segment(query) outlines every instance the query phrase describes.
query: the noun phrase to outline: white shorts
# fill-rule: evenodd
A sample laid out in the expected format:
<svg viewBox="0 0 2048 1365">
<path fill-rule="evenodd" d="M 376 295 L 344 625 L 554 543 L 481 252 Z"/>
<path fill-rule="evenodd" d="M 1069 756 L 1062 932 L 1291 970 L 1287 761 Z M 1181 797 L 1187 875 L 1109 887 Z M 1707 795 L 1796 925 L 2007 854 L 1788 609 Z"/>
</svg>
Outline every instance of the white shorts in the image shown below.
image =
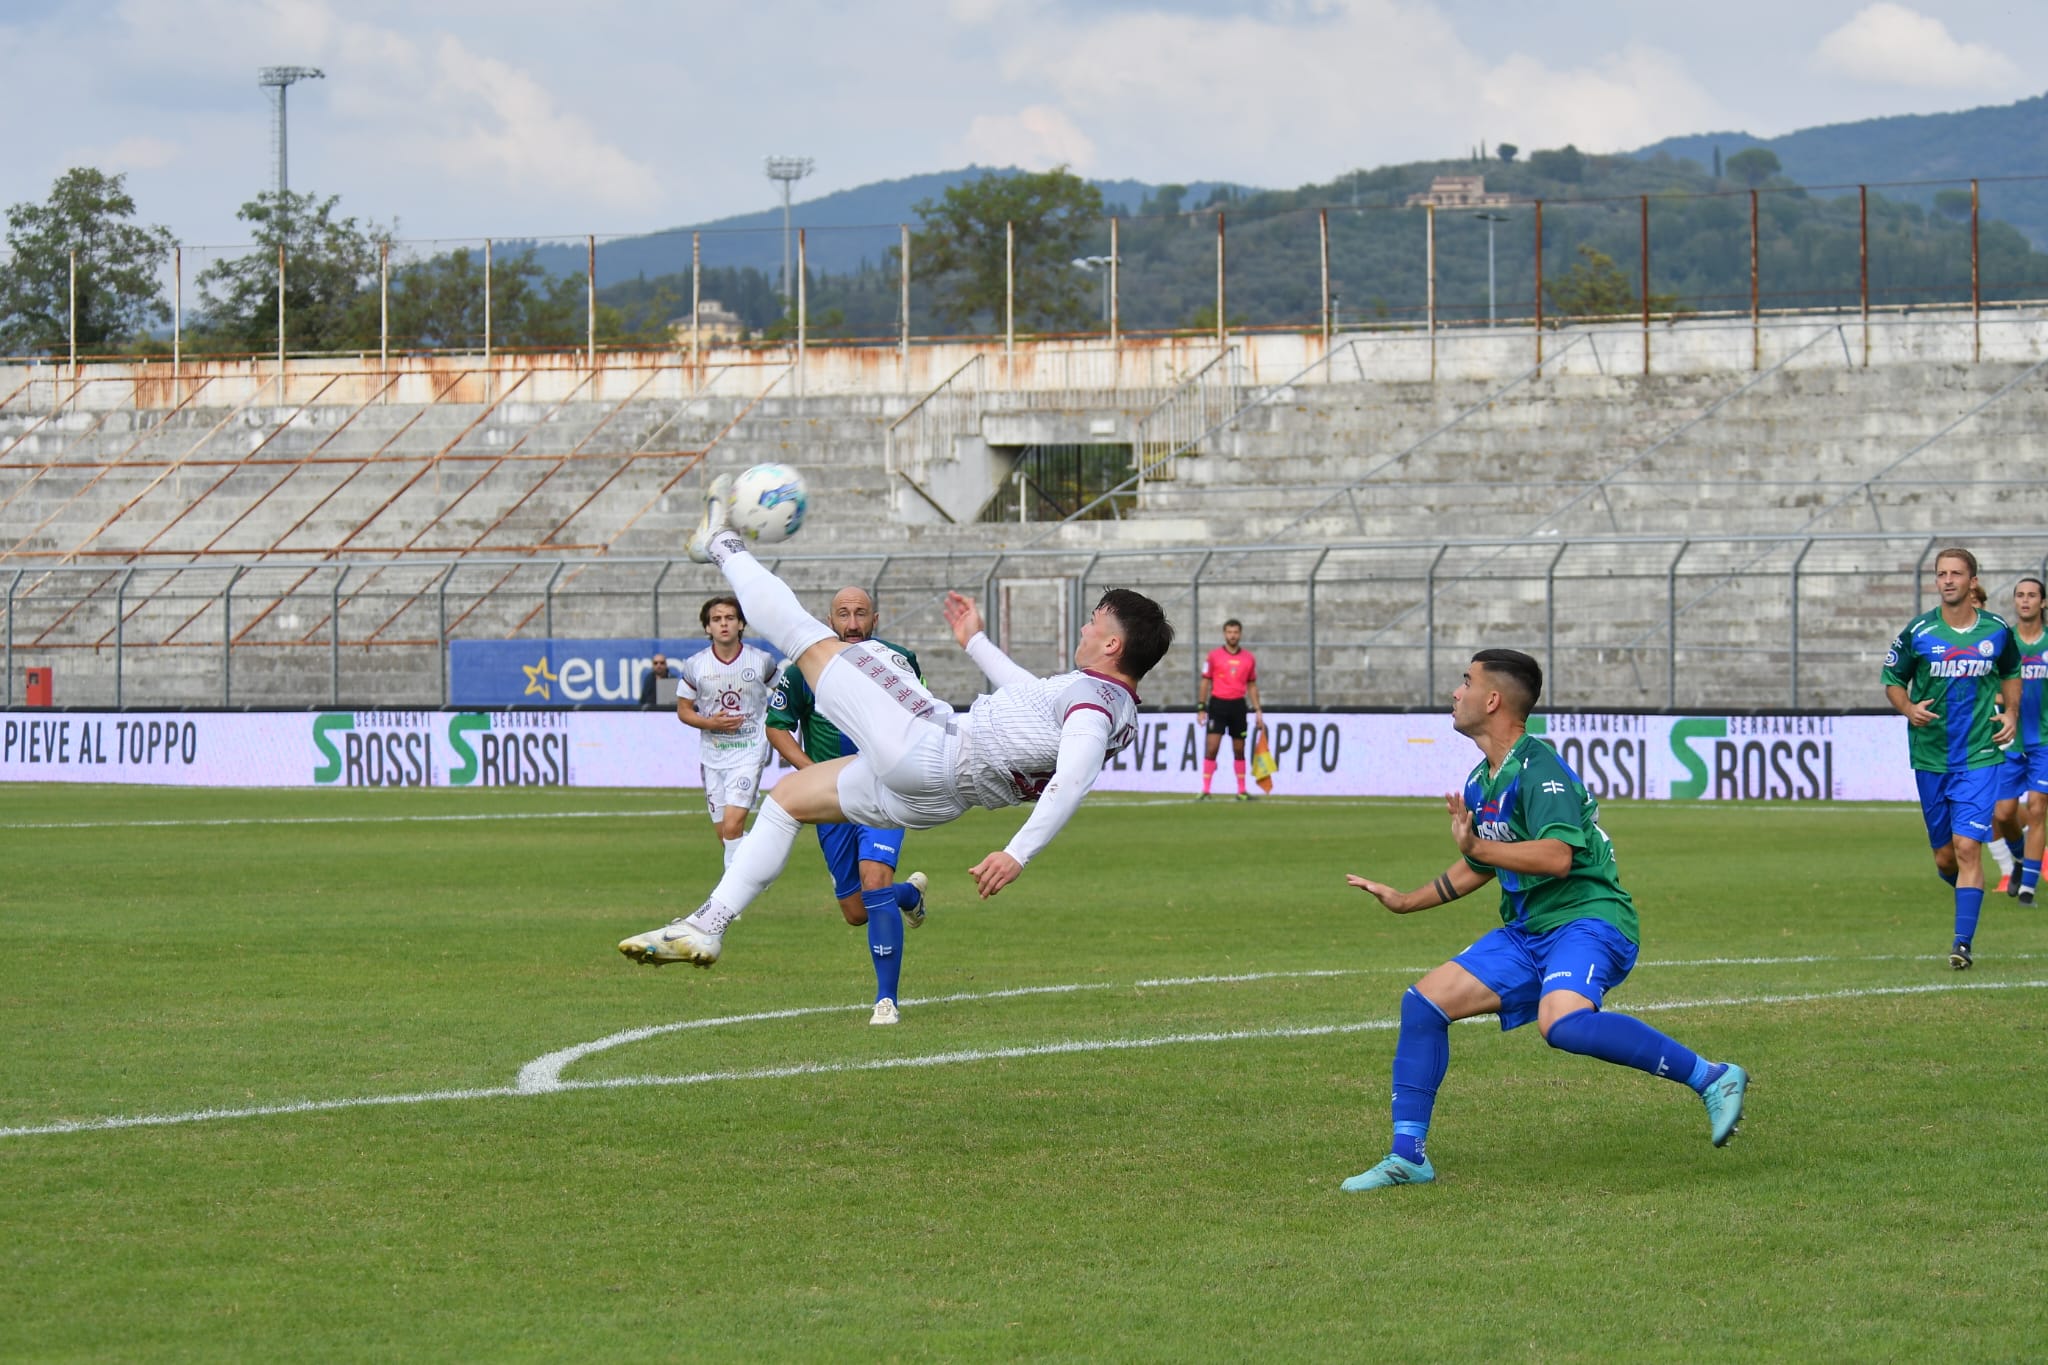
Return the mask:
<svg viewBox="0 0 2048 1365">
<path fill-rule="evenodd" d="M 925 829 L 952 821 L 967 809 L 957 791 L 958 739 L 952 728 L 953 708 L 934 697 L 908 673 L 897 668 L 887 649 L 864 641 L 838 653 L 822 670 L 814 688 L 819 708 L 860 750 L 839 776 L 838 790 L 842 812 L 852 822 L 888 828 Z"/>
<path fill-rule="evenodd" d="M 702 773 L 708 812 L 713 821 L 719 820 L 725 807 L 738 807 L 744 810 L 752 810 L 760 794 L 760 777 L 765 766 L 764 762 L 750 762 L 743 766 L 725 767 L 703 766 Z"/>
</svg>

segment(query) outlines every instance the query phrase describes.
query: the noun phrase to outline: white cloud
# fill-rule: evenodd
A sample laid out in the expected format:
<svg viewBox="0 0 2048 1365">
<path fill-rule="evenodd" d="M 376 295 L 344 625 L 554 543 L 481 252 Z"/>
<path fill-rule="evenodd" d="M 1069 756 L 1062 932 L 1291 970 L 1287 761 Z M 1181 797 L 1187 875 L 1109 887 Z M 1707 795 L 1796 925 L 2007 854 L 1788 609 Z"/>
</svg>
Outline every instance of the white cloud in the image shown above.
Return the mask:
<svg viewBox="0 0 2048 1365">
<path fill-rule="evenodd" d="M 1866 7 L 1821 40 L 1815 54 L 1816 64 L 1826 71 L 1871 83 L 1935 89 L 2009 90 L 2019 81 L 2018 68 L 2004 54 L 1983 44 L 1958 42 L 1942 21 L 1888 0 Z"/>
<path fill-rule="evenodd" d="M 1440 10 L 1420 0 L 1329 0 L 1325 3 L 1206 18 L 1155 11 L 1097 11 L 1057 23 L 1043 14 L 1005 35 L 1001 72 L 1011 85 L 1053 95 L 1064 123 L 1091 146 L 1094 164 L 1142 178 L 1226 177 L 1257 185 L 1284 186 L 1328 178 L 1351 165 L 1461 156 L 1480 141 L 1512 140 L 1528 148 L 1574 143 L 1589 151 L 1617 150 L 1716 123 L 1725 113 L 1672 55 L 1634 46 L 1567 68 L 1522 55 L 1490 62 L 1469 48 Z"/>
<path fill-rule="evenodd" d="M 1058 108 L 1035 104 L 1010 115 L 979 115 L 973 118 L 964 137 L 950 149 L 950 155 L 970 162 L 996 166 L 1015 166 L 1036 172 L 1063 165 L 1085 175 L 1095 169 L 1096 156 L 1094 143 Z"/>
</svg>

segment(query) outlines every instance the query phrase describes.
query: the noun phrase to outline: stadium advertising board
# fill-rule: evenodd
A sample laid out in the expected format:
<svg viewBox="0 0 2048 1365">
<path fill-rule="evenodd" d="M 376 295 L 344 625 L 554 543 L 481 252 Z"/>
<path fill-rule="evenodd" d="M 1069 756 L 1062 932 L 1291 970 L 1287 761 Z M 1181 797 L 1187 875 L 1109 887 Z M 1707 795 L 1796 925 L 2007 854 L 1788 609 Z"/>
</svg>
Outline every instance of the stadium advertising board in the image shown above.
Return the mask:
<svg viewBox="0 0 2048 1365">
<path fill-rule="evenodd" d="M 368 711 L 144 714 L 16 711 L 0 718 L 0 781 L 68 781 L 210 786 L 446 786 L 699 787 L 697 733 L 662 711 Z M 1761 716 L 1743 717 L 1570 714 L 1537 716 L 1531 729 L 1558 750 L 1600 799 L 1713 800 L 1912 800 L 1904 723 L 1895 717 Z M 1457 787 L 1478 756 L 1442 714 L 1344 715 L 1269 712 L 1275 795 L 1434 796 Z M 1105 767 L 1099 790 L 1191 795 L 1198 788 L 1203 738 L 1191 714 L 1141 714 L 1133 743 Z M 1220 787 L 1230 786 L 1227 741 Z"/>
<path fill-rule="evenodd" d="M 707 638 L 657 640 L 652 638 L 453 641 L 448 645 L 450 698 L 458 706 L 568 707 L 636 702 L 656 651 L 674 662 L 709 646 Z"/>
</svg>

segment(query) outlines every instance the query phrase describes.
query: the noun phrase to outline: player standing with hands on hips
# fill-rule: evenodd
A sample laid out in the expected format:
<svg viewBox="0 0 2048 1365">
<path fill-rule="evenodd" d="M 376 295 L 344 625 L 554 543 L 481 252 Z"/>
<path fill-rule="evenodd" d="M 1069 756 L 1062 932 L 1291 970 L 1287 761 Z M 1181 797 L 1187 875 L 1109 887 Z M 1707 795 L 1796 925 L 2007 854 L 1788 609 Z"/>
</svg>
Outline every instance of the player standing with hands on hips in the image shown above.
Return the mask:
<svg viewBox="0 0 2048 1365">
<path fill-rule="evenodd" d="M 1242 623 L 1233 618 L 1223 625 L 1223 645 L 1209 652 L 1201 666 L 1197 720 L 1205 725 L 1207 733 L 1200 799 L 1209 798 L 1221 741 L 1226 732 L 1231 736 L 1238 801 L 1251 799 L 1246 787 L 1247 702 L 1257 719 L 1252 732 L 1263 727 L 1263 712 L 1257 685 L 1255 654 L 1241 648 Z"/>
<path fill-rule="evenodd" d="M 1445 797 L 1459 857 L 1429 885 L 1408 893 L 1355 874 L 1346 880 L 1400 915 L 1458 900 L 1499 878 L 1501 925 L 1415 983 L 1402 997 L 1399 1033 L 1392 1065 L 1393 1152 L 1374 1167 L 1341 1183 L 1345 1191 L 1364 1191 L 1436 1179 L 1424 1146 L 1438 1090 L 1448 1070 L 1450 1023 L 1478 1015 L 1497 1014 L 1504 1032 L 1534 1020 L 1549 1045 L 1685 1084 L 1704 1100 L 1714 1146 L 1725 1145 L 1742 1117 L 1748 1076 L 1741 1066 L 1712 1062 L 1635 1017 L 1603 1010 L 1604 996 L 1622 983 L 1636 963 L 1640 939 L 1636 907 L 1618 880 L 1611 842 L 1598 823 L 1598 805 L 1575 772 L 1548 745 L 1526 733 L 1527 718 L 1541 696 L 1542 670 L 1535 658 L 1515 650 L 1485 649 L 1474 655 L 1451 701 L 1453 726 L 1483 752 L 1461 791 Z"/>
<path fill-rule="evenodd" d="M 1949 962 L 1957 970 L 1969 969 L 1984 893 L 1980 846 L 1992 836 L 2002 747 L 2015 739 L 2021 696 L 2021 657 L 2014 629 L 2003 619 L 1973 604 L 1978 565 L 1970 550 L 1950 546 L 1937 554 L 1935 576 L 1939 604 L 1910 621 L 1891 644 L 1881 674 L 1888 702 L 1908 720 L 1909 760 L 1914 771 L 1926 831 L 1939 876 L 1954 889 L 1954 926 Z"/>
</svg>

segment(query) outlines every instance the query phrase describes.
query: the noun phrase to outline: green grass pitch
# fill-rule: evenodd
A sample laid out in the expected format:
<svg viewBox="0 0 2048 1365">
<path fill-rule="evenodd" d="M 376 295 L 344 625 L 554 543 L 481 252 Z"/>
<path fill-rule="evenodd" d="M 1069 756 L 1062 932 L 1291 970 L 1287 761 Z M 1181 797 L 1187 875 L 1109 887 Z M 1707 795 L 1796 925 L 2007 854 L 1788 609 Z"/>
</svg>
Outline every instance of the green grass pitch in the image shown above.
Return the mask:
<svg viewBox="0 0 2048 1365">
<path fill-rule="evenodd" d="M 1392 1025 L 1404 985 L 1495 923 L 1494 894 L 1398 918 L 1343 885 L 1351 870 L 1420 885 L 1449 862 L 1440 803 L 1288 800 L 1201 804 L 1096 796 L 1015 887 L 977 904 L 964 871 L 1022 819 L 984 813 L 910 839 L 908 863 L 933 874 L 931 920 L 907 939 L 902 1026 L 870 1030 L 865 937 L 840 923 L 810 836 L 710 970 L 635 968 L 612 944 L 697 904 L 718 854 L 694 792 L 232 792 L 40 787 L 0 789 L 0 1357 L 126 1359 L 1631 1359 L 2025 1359 L 2043 1349 L 2048 1234 L 2048 913 L 1990 896 L 1973 972 L 1946 967 L 1950 910 L 1911 809 L 1609 805 L 1604 818 L 1644 920 L 1644 962 L 1611 1002 L 1754 1074 L 1748 1120 L 1729 1148 L 1710 1148 L 1700 1103 L 1682 1087 L 1545 1048 L 1535 1031 L 1460 1025 L 1430 1144 L 1438 1185 L 1349 1197 L 1336 1184 L 1385 1153 Z M 718 1019 L 570 1057 L 559 1053 L 625 1032 Z M 519 1092 L 520 1073 L 554 1053 L 558 1087 Z M 181 1120 L 147 1127 L 64 1127 L 149 1115 Z"/>
</svg>

